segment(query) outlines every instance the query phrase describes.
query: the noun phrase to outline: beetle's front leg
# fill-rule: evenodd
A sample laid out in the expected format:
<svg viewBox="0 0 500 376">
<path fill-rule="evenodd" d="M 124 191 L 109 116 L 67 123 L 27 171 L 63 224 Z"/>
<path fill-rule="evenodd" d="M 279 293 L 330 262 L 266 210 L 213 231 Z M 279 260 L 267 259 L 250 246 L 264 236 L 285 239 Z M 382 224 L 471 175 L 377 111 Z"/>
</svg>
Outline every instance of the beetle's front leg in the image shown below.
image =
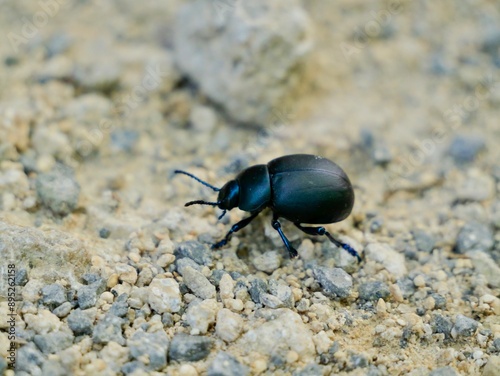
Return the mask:
<svg viewBox="0 0 500 376">
<path fill-rule="evenodd" d="M 281 228 L 281 224 L 280 223 L 276 217 L 273 217 L 272 224 L 273 228 L 278 232 L 289 253 L 290 257 L 290 258 L 294 258 L 298 256 L 298 253 L 296 249 L 291 245 L 289 241 L 284 234 Z"/>
<path fill-rule="evenodd" d="M 260 212 L 256 212 L 251 215 L 251 216 L 240 221 L 233 225 L 226 235 L 225 238 L 218 242 L 212 245 L 212 249 L 216 249 L 222 247 L 227 244 L 232 234 L 240 230 L 248 225 L 259 213 Z"/>
</svg>

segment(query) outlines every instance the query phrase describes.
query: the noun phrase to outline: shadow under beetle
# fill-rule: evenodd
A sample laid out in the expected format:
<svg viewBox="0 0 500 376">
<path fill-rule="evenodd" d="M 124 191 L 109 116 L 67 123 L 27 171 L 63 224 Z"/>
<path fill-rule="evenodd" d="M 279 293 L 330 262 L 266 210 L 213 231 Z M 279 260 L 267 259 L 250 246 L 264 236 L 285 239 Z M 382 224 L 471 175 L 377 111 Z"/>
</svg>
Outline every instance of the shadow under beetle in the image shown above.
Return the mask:
<svg viewBox="0 0 500 376">
<path fill-rule="evenodd" d="M 323 227 L 303 227 L 302 224 L 327 224 L 342 221 L 351 213 L 354 202 L 354 192 L 348 176 L 338 165 L 328 159 L 317 156 L 304 154 L 286 155 L 273 160 L 266 165 L 258 165 L 252 166 L 240 172 L 234 179 L 229 181 L 221 188 L 217 188 L 187 172 L 179 170 L 174 172 L 186 175 L 219 193 L 216 203 L 202 200 L 190 201 L 185 206 L 198 204 L 216 206 L 223 210 L 219 220 L 225 215 L 226 211 L 237 207 L 241 210 L 251 212 L 250 216 L 233 225 L 224 238 L 211 247 L 218 248 L 226 245 L 231 235 L 245 227 L 264 209 L 268 207 L 273 211 L 272 226 L 279 234 L 292 259 L 299 255 L 282 231 L 279 218 L 284 218 L 294 223 L 300 230 L 310 235 L 325 235 L 335 245 L 344 249 L 360 261 L 360 256 L 352 247 L 337 240 Z"/>
</svg>

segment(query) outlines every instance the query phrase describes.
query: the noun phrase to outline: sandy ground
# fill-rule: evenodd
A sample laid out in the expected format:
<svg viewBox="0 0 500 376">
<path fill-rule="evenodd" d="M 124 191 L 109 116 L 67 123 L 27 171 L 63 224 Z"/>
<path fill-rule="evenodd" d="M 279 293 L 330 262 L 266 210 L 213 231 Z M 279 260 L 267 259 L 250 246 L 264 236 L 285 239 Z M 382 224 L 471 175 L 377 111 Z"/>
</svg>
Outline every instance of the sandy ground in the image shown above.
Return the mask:
<svg viewBox="0 0 500 376">
<path fill-rule="evenodd" d="M 150 1 L 22 1 L 0 0 L 0 242 L 2 277 L 0 296 L 0 372 L 11 376 L 8 273 L 15 270 L 15 375 L 157 374 L 180 375 L 319 375 L 342 374 L 365 375 L 500 375 L 500 163 L 500 7 L 496 1 L 292 2 L 261 3 L 241 14 L 241 1 L 215 1 L 211 4 Z M 209 247 L 246 213 L 234 209 L 218 222 L 219 209 L 182 206 L 193 199 L 215 200 L 215 193 L 187 177 L 173 175 L 174 169 L 185 169 L 220 187 L 243 168 L 294 153 L 317 154 L 335 161 L 349 174 L 357 198 L 350 218 L 326 228 L 363 255 L 361 263 L 323 238 L 308 237 L 283 220 L 284 231 L 300 253 L 297 259 L 290 260 L 265 211 L 218 252 Z"/>
</svg>

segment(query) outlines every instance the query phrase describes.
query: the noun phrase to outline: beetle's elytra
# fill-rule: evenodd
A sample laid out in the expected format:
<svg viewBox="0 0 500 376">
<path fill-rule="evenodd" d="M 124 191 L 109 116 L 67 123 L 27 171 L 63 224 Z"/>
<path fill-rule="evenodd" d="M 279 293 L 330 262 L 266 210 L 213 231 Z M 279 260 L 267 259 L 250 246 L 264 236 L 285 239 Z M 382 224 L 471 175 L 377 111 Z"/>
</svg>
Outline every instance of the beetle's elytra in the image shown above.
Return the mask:
<svg viewBox="0 0 500 376">
<path fill-rule="evenodd" d="M 337 246 L 341 247 L 360 260 L 358 253 L 350 246 L 337 240 L 323 227 L 305 227 L 301 224 L 327 224 L 342 221 L 351 213 L 354 202 L 354 192 L 348 176 L 338 165 L 328 159 L 317 156 L 304 154 L 296 154 L 281 157 L 271 161 L 266 165 L 258 165 L 252 166 L 240 172 L 234 179 L 229 181 L 221 188 L 217 188 L 187 172 L 179 170 L 174 172 L 187 175 L 217 192 L 218 197 L 216 202 L 209 202 L 201 200 L 191 201 L 184 205 L 189 206 L 195 204 L 217 206 L 223 211 L 219 219 L 229 210 L 237 207 L 241 210 L 251 212 L 250 216 L 233 225 L 224 238 L 212 247 L 217 248 L 224 246 L 229 240 L 231 235 L 245 227 L 264 209 L 268 207 L 273 211 L 272 226 L 279 234 L 292 259 L 299 255 L 282 231 L 279 218 L 284 218 L 294 223 L 300 230 L 310 235 L 324 235 Z"/>
</svg>

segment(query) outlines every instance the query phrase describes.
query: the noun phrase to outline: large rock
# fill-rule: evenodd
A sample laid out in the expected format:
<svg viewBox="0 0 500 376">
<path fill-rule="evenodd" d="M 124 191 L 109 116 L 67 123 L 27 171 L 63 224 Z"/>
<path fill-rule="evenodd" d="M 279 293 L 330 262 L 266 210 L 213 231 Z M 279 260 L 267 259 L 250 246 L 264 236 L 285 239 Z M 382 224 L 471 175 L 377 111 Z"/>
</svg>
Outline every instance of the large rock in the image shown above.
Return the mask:
<svg viewBox="0 0 500 376">
<path fill-rule="evenodd" d="M 16 269 L 27 268 L 30 279 L 40 279 L 46 283 L 51 283 L 63 278 L 71 280 L 78 279 L 83 274 L 87 272 L 91 265 L 90 255 L 86 249 L 84 243 L 66 233 L 52 229 L 42 230 L 33 228 L 16 226 L 0 221 L 0 253 L 5 261 L 15 261 Z"/>
<path fill-rule="evenodd" d="M 308 16 L 297 0 L 278 0 L 270 2 L 265 0 L 227 2 L 221 1 L 199 0 L 187 4 L 179 13 L 175 29 L 175 58 L 180 69 L 200 85 L 201 89 L 215 102 L 222 106 L 231 117 L 241 122 L 252 123 L 267 123 L 296 85 L 302 76 L 300 68 L 304 65 L 312 44 L 310 25 Z"/>
<path fill-rule="evenodd" d="M 313 341 L 312 334 L 303 322 L 300 316 L 297 313 L 285 308 L 272 311 L 276 318 L 255 327 L 247 332 L 238 343 L 239 347 L 248 352 L 254 351 L 264 355 L 279 357 L 285 359 L 287 354 L 290 350 L 296 352 L 302 361 L 311 361 L 315 355 L 315 346 Z"/>
</svg>

